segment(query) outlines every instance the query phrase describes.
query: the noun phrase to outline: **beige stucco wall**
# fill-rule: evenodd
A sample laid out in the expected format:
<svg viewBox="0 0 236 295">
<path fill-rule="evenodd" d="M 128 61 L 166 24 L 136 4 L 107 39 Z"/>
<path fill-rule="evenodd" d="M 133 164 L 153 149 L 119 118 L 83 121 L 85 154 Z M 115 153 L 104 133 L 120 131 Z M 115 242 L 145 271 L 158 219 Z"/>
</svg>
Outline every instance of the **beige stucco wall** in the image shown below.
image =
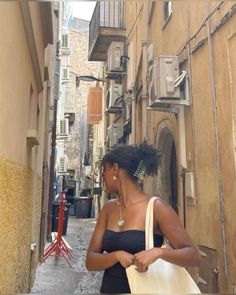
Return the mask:
<svg viewBox="0 0 236 295">
<path fill-rule="evenodd" d="M 48 147 L 46 132 L 48 127 L 47 123 L 48 102 L 50 98 L 45 91 L 38 93 L 35 79 L 30 51 L 28 45 L 24 28 L 20 5 L 17 1 L 0 2 L 0 29 L 2 40 L 0 47 L 1 64 L 0 69 L 0 103 L 1 107 L 0 126 L 1 141 L 0 146 L 0 183 L 1 187 L 0 210 L 1 221 L 0 228 L 1 243 L 0 248 L 0 280 L 0 294 L 13 294 L 29 291 L 33 281 L 39 253 L 40 228 L 42 193 L 42 174 L 43 160 L 47 159 L 44 153 L 45 148 Z M 44 72 L 44 48 L 38 3 L 30 3 L 30 8 L 38 54 L 41 74 Z M 38 130 L 40 145 L 34 147 L 27 143 L 27 131 L 30 127 Z M 31 243 L 36 243 L 36 249 L 31 252 Z M 33 92 L 30 100 L 31 87 Z"/>
<path fill-rule="evenodd" d="M 1 42 L 0 47 L 1 57 L 0 78 L 1 88 L 0 86 L 1 114 L 0 134 L 4 134 L 4 141 L 1 141 L 0 152 L 10 158 L 13 159 L 22 164 L 26 163 L 27 156 L 26 153 L 26 133 L 29 116 L 29 106 L 30 86 L 33 76 L 29 52 L 26 41 L 19 7 L 19 3 L 2 2 L 0 11 L 1 15 L 0 21 L 1 23 L 1 32 L 4 42 Z M 6 26 L 10 23 L 14 23 L 14 26 Z M 16 150 L 16 141 L 17 143 L 18 147 Z M 35 85 L 33 81 L 33 88 Z"/>
<path fill-rule="evenodd" d="M 217 264 L 219 271 L 219 292 L 233 292 L 236 284 L 236 251 L 234 242 L 236 231 L 233 211 L 236 206 L 235 192 L 236 188 L 235 173 L 235 124 L 236 120 L 235 103 L 235 84 L 236 78 L 235 73 L 236 53 L 236 18 L 235 13 L 212 37 L 212 52 L 214 85 L 212 89 L 211 80 L 209 48 L 206 42 L 189 56 L 187 49 L 181 50 L 188 39 L 196 33 L 209 13 L 220 1 L 173 1 L 173 13 L 167 24 L 163 27 L 163 1 L 156 1 L 148 34 L 148 41 L 154 45 L 154 57 L 156 58 L 160 55 L 177 55 L 181 52 L 179 59 L 187 58 L 184 67 L 190 75 L 192 91 L 192 106 L 185 108 L 185 120 L 187 171 L 195 171 L 195 188 L 196 194 L 195 205 L 186 201 L 186 227 L 196 243 L 217 250 Z M 181 174 L 183 172 L 180 161 L 180 153 L 178 129 L 178 116 L 171 114 L 154 111 L 148 113 L 147 133 L 149 142 L 157 144 L 159 126 L 166 127 L 174 126 L 171 131 L 176 145 L 178 172 L 178 186 L 180 218 L 183 219 L 183 184 Z M 139 1 L 139 3 L 134 2 L 126 4 L 126 12 L 128 44 L 133 41 L 134 47 L 134 63 L 137 71 L 142 42 L 145 38 L 145 27 L 147 23 L 143 17 L 145 10 L 143 5 L 149 4 Z M 228 11 L 233 4 L 233 1 L 227 1 L 215 13 L 211 19 L 213 28 Z M 190 43 L 190 51 L 196 46 L 201 39 L 207 38 L 207 27 L 203 26 L 197 35 Z M 145 187 L 149 193 L 155 193 L 158 180 L 147 180 Z M 227 261 L 224 260 L 224 244 L 222 240 L 222 226 L 225 232 L 226 257 Z M 140 128 L 136 128 L 136 137 L 140 141 L 143 136 L 140 132 Z M 139 112 L 137 103 L 135 112 L 136 117 Z M 225 262 L 228 262 L 226 271 L 224 266 Z M 224 221 L 220 214 L 224 215 Z"/>
<path fill-rule="evenodd" d="M 219 278 L 222 289 L 231 293 L 236 282 L 235 257 L 235 247 L 233 242 L 236 228 L 233 219 L 233 208 L 235 208 L 235 175 L 233 135 L 232 127 L 233 119 L 233 115 L 232 111 L 235 107 L 235 100 L 232 99 L 230 91 L 230 84 L 235 82 L 235 75 L 234 81 L 230 81 L 230 69 L 235 60 L 235 54 L 231 49 L 229 52 L 229 39 L 235 32 L 235 23 L 236 19 L 234 15 L 212 38 L 213 52 L 213 75 L 215 75 L 216 109 L 214 109 L 214 105 L 213 94 L 210 81 L 208 46 L 205 46 L 193 55 L 192 62 L 193 111 L 194 120 L 195 144 L 196 182 L 198 194 L 198 208 L 195 214 L 198 221 L 197 227 L 192 220 L 191 228 L 195 230 L 200 229 L 198 236 L 199 244 L 204 245 L 217 250 L 220 273 Z M 221 193 L 223 200 L 224 227 L 226 238 L 226 256 L 228 264 L 226 269 L 227 275 L 226 282 L 224 278 L 225 272 L 223 255 L 224 251 L 222 240 L 220 209 L 220 197 Z M 229 7 L 229 3 L 227 3 L 227 7 L 223 7 L 219 14 L 214 18 L 214 22 L 219 21 L 219 17 L 223 17 Z M 211 216 L 211 223 L 206 223 L 206 216 Z M 217 156 L 217 139 L 218 138 L 219 153 Z M 219 231 L 214 230 L 217 223 Z M 189 217 L 193 213 L 189 209 Z M 214 122 L 214 110 L 216 110 L 215 117 Z M 206 34 L 206 30 L 202 34 Z"/>
<path fill-rule="evenodd" d="M 217 115 L 217 122 L 219 133 L 219 141 L 221 172 L 221 178 L 224 200 L 225 227 L 226 229 L 226 249 L 228 256 L 228 273 L 230 282 L 236 284 L 236 253 L 235 242 L 236 226 L 234 221 L 233 223 L 233 211 L 236 206 L 236 201 L 235 197 L 236 193 L 235 168 L 234 160 L 235 156 L 235 135 L 233 131 L 233 122 L 235 119 L 235 113 L 232 112 L 235 110 L 236 103 L 235 96 L 232 96 L 230 86 L 236 82 L 234 69 L 232 72 L 232 66 L 234 67 L 236 59 L 236 55 L 235 46 L 236 38 L 231 39 L 236 32 L 236 17 L 234 16 L 213 38 L 215 62 L 215 81 L 216 93 Z M 230 46 L 234 43 L 233 47 Z"/>
</svg>

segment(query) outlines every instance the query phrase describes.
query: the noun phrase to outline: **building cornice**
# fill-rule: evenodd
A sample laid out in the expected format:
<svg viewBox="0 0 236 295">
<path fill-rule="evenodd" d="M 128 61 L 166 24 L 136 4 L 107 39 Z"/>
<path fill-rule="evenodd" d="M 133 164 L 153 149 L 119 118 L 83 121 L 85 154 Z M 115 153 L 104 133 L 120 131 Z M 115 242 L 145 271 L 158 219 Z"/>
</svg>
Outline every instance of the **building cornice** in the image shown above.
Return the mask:
<svg viewBox="0 0 236 295">
<path fill-rule="evenodd" d="M 45 49 L 48 45 L 49 44 L 53 44 L 53 26 L 52 15 L 52 11 L 51 2 L 39 2 L 40 8 L 41 17 L 42 21 L 43 34 Z"/>
<path fill-rule="evenodd" d="M 43 90 L 43 82 L 42 75 L 40 69 L 40 65 L 37 50 L 33 27 L 30 10 L 28 2 L 21 2 L 19 3 L 23 20 L 26 37 L 31 57 L 33 68 L 34 73 L 38 90 L 38 94 L 39 93 Z"/>
</svg>

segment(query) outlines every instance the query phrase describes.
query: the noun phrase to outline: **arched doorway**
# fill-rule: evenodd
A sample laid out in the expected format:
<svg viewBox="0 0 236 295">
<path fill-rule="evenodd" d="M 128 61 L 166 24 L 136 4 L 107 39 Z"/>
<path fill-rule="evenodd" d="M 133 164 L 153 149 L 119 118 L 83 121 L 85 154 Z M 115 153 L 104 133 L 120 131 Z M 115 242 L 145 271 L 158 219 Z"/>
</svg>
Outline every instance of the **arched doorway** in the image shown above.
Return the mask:
<svg viewBox="0 0 236 295">
<path fill-rule="evenodd" d="M 168 128 L 164 127 L 160 132 L 157 143 L 157 147 L 162 154 L 161 163 L 158 175 L 157 186 L 157 194 L 164 198 L 174 209 L 178 215 L 178 185 L 177 166 L 177 162 L 175 142 L 173 136 Z"/>
</svg>

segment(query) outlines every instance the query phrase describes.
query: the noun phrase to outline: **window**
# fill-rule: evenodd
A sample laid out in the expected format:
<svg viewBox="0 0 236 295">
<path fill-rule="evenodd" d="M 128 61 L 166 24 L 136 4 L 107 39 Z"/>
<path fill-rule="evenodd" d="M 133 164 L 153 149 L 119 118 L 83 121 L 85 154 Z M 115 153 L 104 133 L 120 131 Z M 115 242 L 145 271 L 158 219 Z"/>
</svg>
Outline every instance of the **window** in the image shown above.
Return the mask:
<svg viewBox="0 0 236 295">
<path fill-rule="evenodd" d="M 76 82 L 76 88 L 78 88 L 80 84 L 80 80 L 79 76 L 75 76 L 75 81 L 76 79 L 75 84 Z"/>
<path fill-rule="evenodd" d="M 172 13 L 172 1 L 170 0 L 164 0 L 164 24 L 166 24 L 170 18 Z"/>
<path fill-rule="evenodd" d="M 154 12 L 156 2 L 154 1 L 149 1 L 148 3 L 149 7 L 148 8 L 149 10 L 148 23 L 151 24 L 152 19 Z"/>
<path fill-rule="evenodd" d="M 62 34 L 62 47 L 66 48 L 70 47 L 67 45 L 69 44 L 68 39 L 68 34 Z"/>
<path fill-rule="evenodd" d="M 62 71 L 62 79 L 65 80 L 69 80 L 69 69 L 67 68 L 63 68 Z"/>
</svg>

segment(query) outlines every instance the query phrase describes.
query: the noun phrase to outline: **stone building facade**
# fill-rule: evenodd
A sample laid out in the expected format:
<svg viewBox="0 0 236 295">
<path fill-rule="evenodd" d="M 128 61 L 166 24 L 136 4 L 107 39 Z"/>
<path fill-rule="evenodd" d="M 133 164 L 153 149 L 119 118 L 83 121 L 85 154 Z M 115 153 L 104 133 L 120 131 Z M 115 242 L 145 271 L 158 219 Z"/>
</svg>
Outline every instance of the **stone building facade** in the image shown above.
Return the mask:
<svg viewBox="0 0 236 295">
<path fill-rule="evenodd" d="M 199 2 L 191 1 L 157 1 L 148 3 L 142 2 L 127 3 L 126 10 L 126 32 L 127 36 L 126 45 L 133 47 L 133 77 L 134 87 L 142 83 L 142 91 L 140 95 L 135 95 L 136 103 L 131 115 L 138 117 L 134 122 L 136 141 L 140 142 L 146 138 L 162 151 L 162 163 L 159 175 L 157 179 L 148 180 L 145 187 L 153 194 L 160 194 L 175 208 L 187 229 L 199 247 L 202 255 L 202 263 L 195 277 L 200 287 L 203 292 L 235 292 L 236 279 L 235 262 L 235 249 L 233 241 L 236 230 L 231 211 L 235 206 L 235 151 L 234 147 L 235 137 L 235 111 L 234 86 L 236 82 L 233 67 L 236 56 L 233 49 L 236 43 L 235 34 L 235 6 L 232 2 L 208 1 Z M 188 90 L 191 94 L 187 106 L 176 101 L 171 103 L 164 99 L 155 107 L 147 109 L 151 105 L 149 88 L 151 82 L 148 78 L 148 73 L 150 69 L 149 58 L 153 58 L 153 64 L 159 56 L 178 56 L 179 71 L 186 71 L 189 77 Z M 137 65 L 141 66 L 140 77 L 140 82 L 137 83 L 138 69 Z M 133 19 L 137 20 L 134 26 Z M 215 227 L 220 228 L 216 232 Z M 210 218 L 211 222 L 206 221 Z"/>
<path fill-rule="evenodd" d="M 162 161 L 158 177 L 146 179 L 144 189 L 152 195 L 158 194 L 171 204 L 178 214 L 184 225 L 201 251 L 202 263 L 198 269 L 190 270 L 203 293 L 234 293 L 236 288 L 235 249 L 234 240 L 236 229 L 232 211 L 236 204 L 235 193 L 236 189 L 235 172 L 235 65 L 235 37 L 236 7 L 234 1 L 192 1 L 165 0 L 161 1 L 124 1 L 124 14 L 115 14 L 115 10 L 122 9 L 121 2 L 117 2 L 101 15 L 95 13 L 91 22 L 91 36 L 95 38 L 91 41 L 89 50 L 90 60 L 108 61 L 107 55 L 112 41 L 124 42 L 124 55 L 128 57 L 124 76 L 118 78 L 123 87 L 123 93 L 127 103 L 131 104 L 131 133 L 125 134 L 122 140 L 126 143 L 139 143 L 146 140 L 156 146 L 162 153 Z M 109 115 L 108 122 L 126 122 L 123 112 Z M 116 23 L 109 23 L 109 12 L 119 16 Z M 99 6 L 106 7 L 106 3 L 102 1 L 94 8 L 99 12 Z M 167 94 L 157 94 L 162 86 L 166 89 Z M 179 74 L 174 77 L 175 69 L 179 69 Z M 172 73 L 165 75 L 165 71 L 169 73 L 170 66 Z M 107 84 L 112 82 L 108 79 Z"/>
<path fill-rule="evenodd" d="M 89 62 L 87 54 L 88 50 L 88 42 L 89 22 L 81 19 L 73 18 L 69 31 L 70 49 L 70 94 L 74 107 L 69 110 L 65 102 L 65 113 L 74 113 L 74 122 L 70 125 L 69 136 L 66 144 L 65 151 L 68 157 L 68 173 L 75 176 L 74 180 L 76 181 L 76 188 L 74 191 L 74 196 L 78 197 L 86 189 L 91 192 L 92 186 L 91 176 L 92 170 L 85 172 L 85 166 L 92 166 L 93 150 L 93 144 L 92 140 L 93 136 L 93 126 L 87 124 L 87 100 L 90 87 L 96 86 L 96 82 L 87 82 L 80 80 L 80 76 L 89 75 L 96 77 L 100 76 L 101 66 L 99 62 Z M 86 179 L 90 180 L 87 183 Z"/>
</svg>

